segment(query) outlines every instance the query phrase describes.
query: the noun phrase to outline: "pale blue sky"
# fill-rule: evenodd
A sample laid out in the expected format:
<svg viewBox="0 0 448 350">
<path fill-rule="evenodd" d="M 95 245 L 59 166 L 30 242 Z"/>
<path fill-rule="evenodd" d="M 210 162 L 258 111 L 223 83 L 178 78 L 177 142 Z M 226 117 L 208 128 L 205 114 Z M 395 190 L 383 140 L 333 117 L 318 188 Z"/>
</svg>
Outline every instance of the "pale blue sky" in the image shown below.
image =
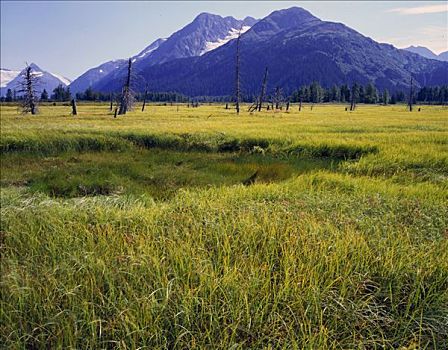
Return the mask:
<svg viewBox="0 0 448 350">
<path fill-rule="evenodd" d="M 381 42 L 388 42 L 400 48 L 411 45 L 423 45 L 437 53 L 448 50 L 448 2 L 410 1 L 344 1 L 270 1 L 258 2 L 245 1 L 234 2 L 204 1 L 129 2 L 39 1 L 1 1 L 1 68 L 21 69 L 26 62 L 34 62 L 46 70 L 74 79 L 88 69 L 111 59 L 128 57 L 137 53 L 154 40 L 160 37 L 166 37 L 190 22 L 201 12 L 209 12 L 225 16 L 230 15 L 240 19 L 248 15 L 258 18 L 262 18 L 275 10 L 296 6 L 305 8 L 321 19 L 344 23 L 365 35 Z"/>
</svg>

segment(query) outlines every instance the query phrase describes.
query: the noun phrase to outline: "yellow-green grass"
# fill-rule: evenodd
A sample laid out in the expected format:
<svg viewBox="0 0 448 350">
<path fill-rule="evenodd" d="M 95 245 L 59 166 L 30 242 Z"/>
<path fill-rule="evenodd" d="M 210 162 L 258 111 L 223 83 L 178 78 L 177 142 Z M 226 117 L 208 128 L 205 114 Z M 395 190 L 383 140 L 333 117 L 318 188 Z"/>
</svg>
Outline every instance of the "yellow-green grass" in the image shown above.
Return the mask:
<svg viewBox="0 0 448 350">
<path fill-rule="evenodd" d="M 1 106 L 1 239 L 2 247 L 0 335 L 6 348 L 168 348 L 257 349 L 261 348 L 354 349 L 412 348 L 445 349 L 448 345 L 448 108 L 423 105 L 420 112 L 407 113 L 405 106 L 359 106 L 356 112 L 346 112 L 343 105 L 306 106 L 300 113 L 295 105 L 289 113 L 266 111 L 251 115 L 245 111 L 239 116 L 220 105 L 194 107 L 149 105 L 143 114 L 139 109 L 115 120 L 105 104 L 79 104 L 80 116 L 72 117 L 68 106 L 42 106 L 40 116 L 21 116 L 14 106 Z M 259 173 L 254 184 L 246 187 L 241 183 L 258 169 Z"/>
</svg>

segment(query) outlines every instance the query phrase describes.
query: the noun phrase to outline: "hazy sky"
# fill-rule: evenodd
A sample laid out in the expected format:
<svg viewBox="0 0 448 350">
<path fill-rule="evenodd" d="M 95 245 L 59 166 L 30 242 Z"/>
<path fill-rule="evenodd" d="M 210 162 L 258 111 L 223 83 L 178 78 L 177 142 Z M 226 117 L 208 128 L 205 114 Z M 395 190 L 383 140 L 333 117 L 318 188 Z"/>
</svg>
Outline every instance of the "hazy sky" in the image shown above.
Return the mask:
<svg viewBox="0 0 448 350">
<path fill-rule="evenodd" d="M 343 23 L 377 41 L 390 43 L 400 48 L 412 45 L 426 46 L 436 53 L 448 50 L 448 1 L 431 2 L 427 1 L 314 1 L 245 1 L 234 2 L 202 1 L 131 2 L 107 1 L 88 2 L 80 1 L 1 1 L 1 68 L 22 69 L 25 62 L 38 64 L 41 68 L 74 79 L 88 69 L 112 59 L 129 57 L 137 53 L 157 38 L 168 36 L 193 20 L 195 16 L 201 12 L 209 12 L 225 16 L 230 15 L 240 19 L 248 15 L 258 18 L 262 18 L 275 10 L 296 6 L 305 8 L 321 19 Z"/>
</svg>

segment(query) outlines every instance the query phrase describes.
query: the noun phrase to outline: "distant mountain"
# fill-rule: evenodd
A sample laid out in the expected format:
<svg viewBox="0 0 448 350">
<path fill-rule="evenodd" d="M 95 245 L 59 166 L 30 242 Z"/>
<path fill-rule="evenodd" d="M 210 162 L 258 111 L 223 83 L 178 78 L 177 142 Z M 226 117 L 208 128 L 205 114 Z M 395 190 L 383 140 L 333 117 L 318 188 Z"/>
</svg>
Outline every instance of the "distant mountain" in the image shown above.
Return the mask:
<svg viewBox="0 0 448 350">
<path fill-rule="evenodd" d="M 83 92 L 88 88 L 92 86 L 97 82 L 113 71 L 121 67 L 121 65 L 127 60 L 121 59 L 115 60 L 104 63 L 98 66 L 87 71 L 83 74 L 77 78 L 70 84 L 70 88 L 72 93 Z"/>
<path fill-rule="evenodd" d="M 448 61 L 448 51 L 447 51 L 440 53 L 438 56 L 439 60 L 444 61 Z"/>
<path fill-rule="evenodd" d="M 276 86 L 281 86 L 286 93 L 290 93 L 300 86 L 317 81 L 324 86 L 358 83 L 365 84 L 372 82 L 380 89 L 388 89 L 392 91 L 399 89 L 407 89 L 412 75 L 417 85 L 435 85 L 448 84 L 448 63 L 440 62 L 424 58 L 417 54 L 398 49 L 388 44 L 380 44 L 348 27 L 343 24 L 323 21 L 301 8 L 294 7 L 289 9 L 276 11 L 256 23 L 241 36 L 241 79 L 243 92 L 249 95 L 258 94 L 264 68 L 269 67 L 268 87 L 272 90 Z M 234 95 L 234 81 L 236 40 L 232 40 L 203 55 L 176 59 L 163 63 L 142 65 L 140 71 L 142 78 L 137 89 L 143 89 L 143 84 L 149 84 L 159 91 L 174 91 L 192 96 L 204 95 L 213 96 Z M 110 80 L 103 84 L 96 85 L 96 89 L 103 91 L 120 91 L 122 80 Z M 158 50 L 164 47 L 165 43 Z"/>
<path fill-rule="evenodd" d="M 430 50 L 428 48 L 420 46 L 410 46 L 406 48 L 404 48 L 404 50 L 418 54 L 423 57 L 430 59 L 438 59 L 438 56 Z"/>
<path fill-rule="evenodd" d="M 61 84 L 64 86 L 70 85 L 70 80 L 64 77 L 57 74 L 45 71 L 35 64 L 33 63 L 29 65 L 32 69 L 32 73 L 38 77 L 38 82 L 36 88 L 37 93 L 39 94 L 45 89 L 50 95 L 57 86 Z M 10 77 L 15 74 L 14 78 L 8 82 L 3 87 L 3 69 L 2 72 L 2 85 L 0 89 L 0 96 L 5 96 L 8 89 L 14 90 L 18 91 L 21 87 L 20 83 L 22 79 L 22 75 L 25 70 L 20 71 L 16 75 L 16 71 L 12 71 L 4 70 L 6 72 L 15 72 L 9 74 L 9 78 Z M 21 93 L 16 93 L 19 95 Z M 5 75 L 8 76 L 8 73 Z"/>
<path fill-rule="evenodd" d="M 239 31 L 245 32 L 258 21 L 250 16 L 242 20 L 238 20 L 232 17 L 224 17 L 207 13 L 200 13 L 192 22 L 173 34 L 168 39 L 158 39 L 140 53 L 133 57 L 134 64 L 133 67 L 134 71 L 140 73 L 149 66 L 155 65 L 181 58 L 200 56 L 212 51 L 225 44 L 236 37 Z M 100 91 L 115 81 L 123 82 L 126 75 L 126 67 L 124 66 L 118 70 L 113 72 L 94 84 L 94 89 Z"/>
<path fill-rule="evenodd" d="M 441 61 L 448 61 L 448 51 L 440 53 L 441 54 L 437 55 L 426 47 L 418 46 L 410 46 L 406 48 L 404 48 L 404 50 L 418 54 L 421 56 L 426 58 L 433 59 Z"/>
</svg>

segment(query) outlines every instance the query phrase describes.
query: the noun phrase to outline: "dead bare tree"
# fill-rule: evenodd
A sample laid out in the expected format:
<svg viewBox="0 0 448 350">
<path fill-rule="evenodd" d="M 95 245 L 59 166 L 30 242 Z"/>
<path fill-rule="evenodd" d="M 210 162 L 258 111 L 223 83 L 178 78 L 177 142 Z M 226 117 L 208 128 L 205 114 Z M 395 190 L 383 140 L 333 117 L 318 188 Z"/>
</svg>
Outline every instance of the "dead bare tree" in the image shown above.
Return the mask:
<svg viewBox="0 0 448 350">
<path fill-rule="evenodd" d="M 275 108 L 276 110 L 281 109 L 283 102 L 283 96 L 282 89 L 278 86 L 277 85 L 275 92 L 274 98 Z"/>
<path fill-rule="evenodd" d="M 22 106 L 22 113 L 25 114 L 30 113 L 34 115 L 38 113 L 37 96 L 36 88 L 38 84 L 39 80 L 37 75 L 32 71 L 32 67 L 27 64 L 25 70 L 21 74 L 20 88 L 17 92 L 23 93 L 23 98 L 21 106 Z"/>
<path fill-rule="evenodd" d="M 356 107 L 356 103 L 358 98 L 359 92 L 358 86 L 355 82 L 352 86 L 351 91 L 351 100 L 350 111 L 354 111 Z"/>
<path fill-rule="evenodd" d="M 77 108 L 76 99 L 73 98 L 71 101 L 72 111 L 72 115 L 77 115 Z"/>
<path fill-rule="evenodd" d="M 113 95 L 111 91 L 110 96 L 110 106 L 109 111 L 111 112 L 113 109 Z"/>
<path fill-rule="evenodd" d="M 238 115 L 240 112 L 240 101 L 241 97 L 240 84 L 240 47 L 241 29 L 243 28 L 240 28 L 237 39 L 236 44 L 236 69 L 235 84 L 236 111 Z"/>
<path fill-rule="evenodd" d="M 145 90 L 143 102 L 142 108 L 141 112 L 142 111 L 143 113 L 146 105 L 146 101 L 148 92 L 148 87 L 146 84 L 145 89 Z"/>
<path fill-rule="evenodd" d="M 413 87 L 413 79 L 411 75 L 410 82 L 410 86 L 409 99 L 408 103 L 409 111 L 412 112 L 413 110 L 413 100 L 414 96 Z"/>
<path fill-rule="evenodd" d="M 122 92 L 120 103 L 119 111 L 118 114 L 121 115 L 125 115 L 128 111 L 132 109 L 132 107 L 134 100 L 133 94 L 131 88 L 131 80 L 132 64 L 132 60 L 133 59 L 129 58 L 128 63 L 127 75 L 125 83 L 123 87 Z"/>
<path fill-rule="evenodd" d="M 262 104 L 265 96 L 267 83 L 268 71 L 268 67 L 266 67 L 265 70 L 264 78 L 263 79 L 262 86 L 259 99 L 258 106 L 258 111 L 260 112 L 262 108 Z"/>
</svg>

